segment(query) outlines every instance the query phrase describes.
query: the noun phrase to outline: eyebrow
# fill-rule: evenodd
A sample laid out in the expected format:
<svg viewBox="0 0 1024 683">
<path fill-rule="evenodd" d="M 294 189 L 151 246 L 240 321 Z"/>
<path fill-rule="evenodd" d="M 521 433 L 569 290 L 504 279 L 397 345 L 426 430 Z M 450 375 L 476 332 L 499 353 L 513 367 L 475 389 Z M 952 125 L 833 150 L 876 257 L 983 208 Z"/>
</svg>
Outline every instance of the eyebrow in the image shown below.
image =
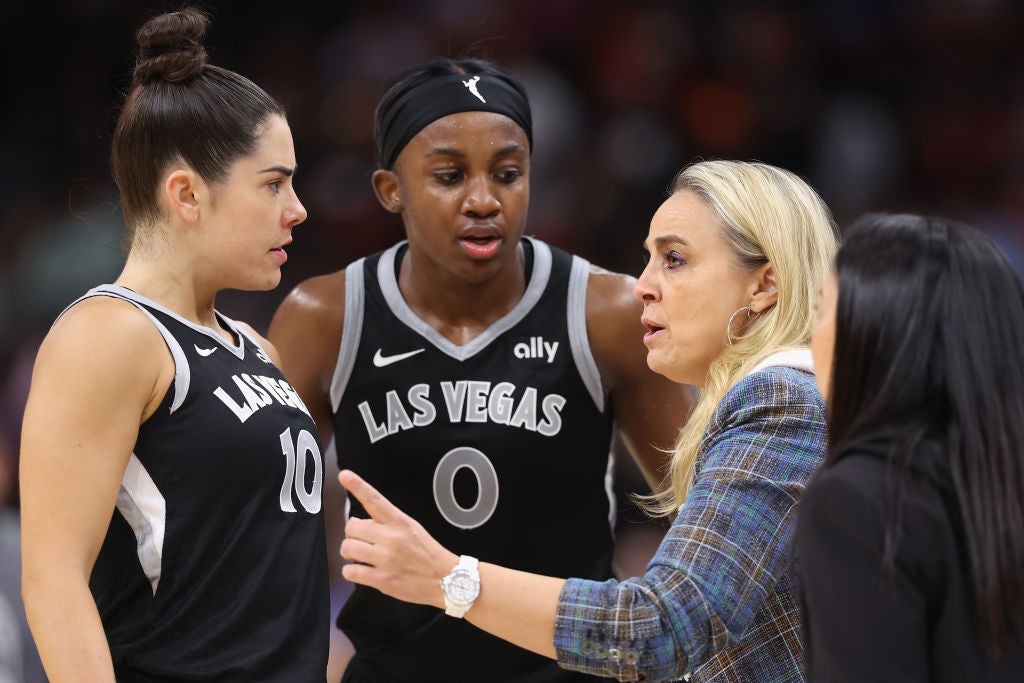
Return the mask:
<svg viewBox="0 0 1024 683">
<path fill-rule="evenodd" d="M 292 168 L 281 166 L 272 166 L 259 171 L 256 173 L 279 173 L 287 177 L 291 177 L 297 170 L 297 166 Z"/>
<path fill-rule="evenodd" d="M 660 236 L 654 239 L 655 246 L 659 246 L 671 243 L 677 243 L 685 246 L 689 246 L 689 242 L 685 238 L 672 234 L 668 235 Z M 646 242 L 643 243 L 643 248 L 647 250 Z"/>
<path fill-rule="evenodd" d="M 437 156 L 450 156 L 462 159 L 467 157 L 466 153 L 456 149 L 450 148 L 434 148 L 425 155 L 426 157 Z M 525 149 L 521 146 L 516 144 L 508 146 L 497 151 L 494 156 L 500 157 L 519 152 Z"/>
</svg>

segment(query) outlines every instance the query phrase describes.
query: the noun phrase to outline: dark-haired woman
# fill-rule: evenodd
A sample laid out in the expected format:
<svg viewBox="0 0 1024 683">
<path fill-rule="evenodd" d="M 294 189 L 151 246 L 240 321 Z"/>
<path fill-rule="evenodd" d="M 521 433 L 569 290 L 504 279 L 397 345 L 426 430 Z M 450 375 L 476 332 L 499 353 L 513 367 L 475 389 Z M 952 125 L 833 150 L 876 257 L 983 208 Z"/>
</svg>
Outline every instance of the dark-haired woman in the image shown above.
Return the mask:
<svg viewBox="0 0 1024 683">
<path fill-rule="evenodd" d="M 140 48 L 132 89 L 119 116 L 113 140 L 112 165 L 132 239 L 125 267 L 115 282 L 89 291 L 58 318 L 39 351 L 24 421 L 22 451 L 23 592 L 30 624 L 51 681 L 324 681 L 329 617 L 321 499 L 323 466 L 316 428 L 304 405 L 275 366 L 276 351 L 249 327 L 217 313 L 213 300 L 220 289 L 266 290 L 278 285 L 293 229 L 307 217 L 291 183 L 296 164 L 291 134 L 281 106 L 256 85 L 238 74 L 207 64 L 201 41 L 208 23 L 203 13 L 189 9 L 152 18 L 136 34 Z"/>
<path fill-rule="evenodd" d="M 830 407 L 830 451 L 824 467 L 801 501 L 798 532 L 809 681 L 925 681 L 1018 682 L 1024 680 L 1024 351 L 1024 292 L 1014 271 L 990 239 L 970 227 L 942 219 L 905 215 L 868 215 L 850 228 L 823 293 L 812 347 L 818 384 Z"/>
<path fill-rule="evenodd" d="M 524 237 L 530 188 L 531 114 L 524 88 L 492 63 L 475 59 L 434 61 L 402 75 L 383 97 L 376 111 L 375 138 L 379 166 L 371 179 L 381 206 L 403 218 L 407 240 L 335 273 L 303 282 L 284 302 L 272 322 L 269 336 L 282 354 L 283 367 L 325 434 L 337 434 L 339 465 L 357 471 L 421 521 L 439 539 L 472 555 L 530 571 L 603 580 L 611 577 L 613 505 L 609 499 L 609 447 L 615 423 L 652 484 L 663 478 L 665 457 L 689 409 L 689 390 L 646 369 L 639 303 L 632 298 L 633 279 L 599 269 L 538 239 Z M 355 644 L 356 654 L 345 674 L 346 681 L 569 681 L 583 675 L 560 670 L 555 662 L 488 636 L 459 619 L 467 609 L 453 602 L 447 610 L 405 604 L 360 585 L 343 608 L 337 623 Z M 352 515 L 367 516 L 357 501 L 352 500 Z"/>
</svg>

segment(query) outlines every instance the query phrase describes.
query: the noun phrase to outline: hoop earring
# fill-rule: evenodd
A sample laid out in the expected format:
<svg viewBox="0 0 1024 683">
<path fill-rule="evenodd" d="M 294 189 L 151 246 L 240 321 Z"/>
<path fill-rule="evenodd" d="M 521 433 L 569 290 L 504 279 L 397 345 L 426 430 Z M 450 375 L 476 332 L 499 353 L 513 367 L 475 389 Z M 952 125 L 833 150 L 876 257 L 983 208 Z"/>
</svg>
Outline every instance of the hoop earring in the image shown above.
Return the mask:
<svg viewBox="0 0 1024 683">
<path fill-rule="evenodd" d="M 734 341 L 731 335 L 731 327 L 736 316 L 741 312 L 745 310 L 747 313 L 747 319 L 749 320 L 757 316 L 751 316 L 752 308 L 748 305 L 737 309 L 732 315 L 728 321 L 726 330 L 727 334 L 727 343 L 730 347 L 734 345 Z"/>
</svg>

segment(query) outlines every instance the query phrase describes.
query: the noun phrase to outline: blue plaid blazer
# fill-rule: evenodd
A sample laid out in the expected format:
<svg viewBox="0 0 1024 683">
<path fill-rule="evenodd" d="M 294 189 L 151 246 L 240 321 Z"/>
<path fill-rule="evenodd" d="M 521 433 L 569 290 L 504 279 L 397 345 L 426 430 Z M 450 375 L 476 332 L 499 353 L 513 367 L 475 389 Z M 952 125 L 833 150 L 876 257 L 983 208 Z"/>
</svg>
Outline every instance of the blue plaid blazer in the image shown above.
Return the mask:
<svg viewBox="0 0 1024 683">
<path fill-rule="evenodd" d="M 715 411 L 701 443 L 693 487 L 642 578 L 601 582 L 570 579 L 562 590 L 556 617 L 555 645 L 561 667 L 632 681 L 662 681 L 687 676 L 692 683 L 717 682 L 777 683 L 803 680 L 804 672 L 800 634 L 799 587 L 792 553 L 797 502 L 809 480 L 822 464 L 826 453 L 826 408 L 811 374 L 796 368 L 773 366 L 747 375 L 728 392 Z"/>
</svg>

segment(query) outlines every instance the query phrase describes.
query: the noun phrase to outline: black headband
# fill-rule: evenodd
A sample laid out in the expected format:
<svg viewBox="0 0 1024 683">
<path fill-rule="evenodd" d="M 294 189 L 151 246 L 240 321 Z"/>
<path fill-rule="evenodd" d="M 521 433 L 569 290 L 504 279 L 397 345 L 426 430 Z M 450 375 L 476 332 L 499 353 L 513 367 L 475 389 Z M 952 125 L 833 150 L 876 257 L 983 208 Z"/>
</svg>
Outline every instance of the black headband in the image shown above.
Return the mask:
<svg viewBox="0 0 1024 683">
<path fill-rule="evenodd" d="M 465 75 L 454 74 L 433 79 L 414 87 L 399 97 L 384 117 L 378 132 L 380 137 L 381 161 L 385 169 L 390 169 L 401 151 L 416 134 L 434 121 L 451 114 L 470 111 L 484 111 L 497 113 L 508 117 L 524 130 L 532 151 L 532 119 L 528 101 L 520 92 L 502 79 L 482 74 Z"/>
</svg>

